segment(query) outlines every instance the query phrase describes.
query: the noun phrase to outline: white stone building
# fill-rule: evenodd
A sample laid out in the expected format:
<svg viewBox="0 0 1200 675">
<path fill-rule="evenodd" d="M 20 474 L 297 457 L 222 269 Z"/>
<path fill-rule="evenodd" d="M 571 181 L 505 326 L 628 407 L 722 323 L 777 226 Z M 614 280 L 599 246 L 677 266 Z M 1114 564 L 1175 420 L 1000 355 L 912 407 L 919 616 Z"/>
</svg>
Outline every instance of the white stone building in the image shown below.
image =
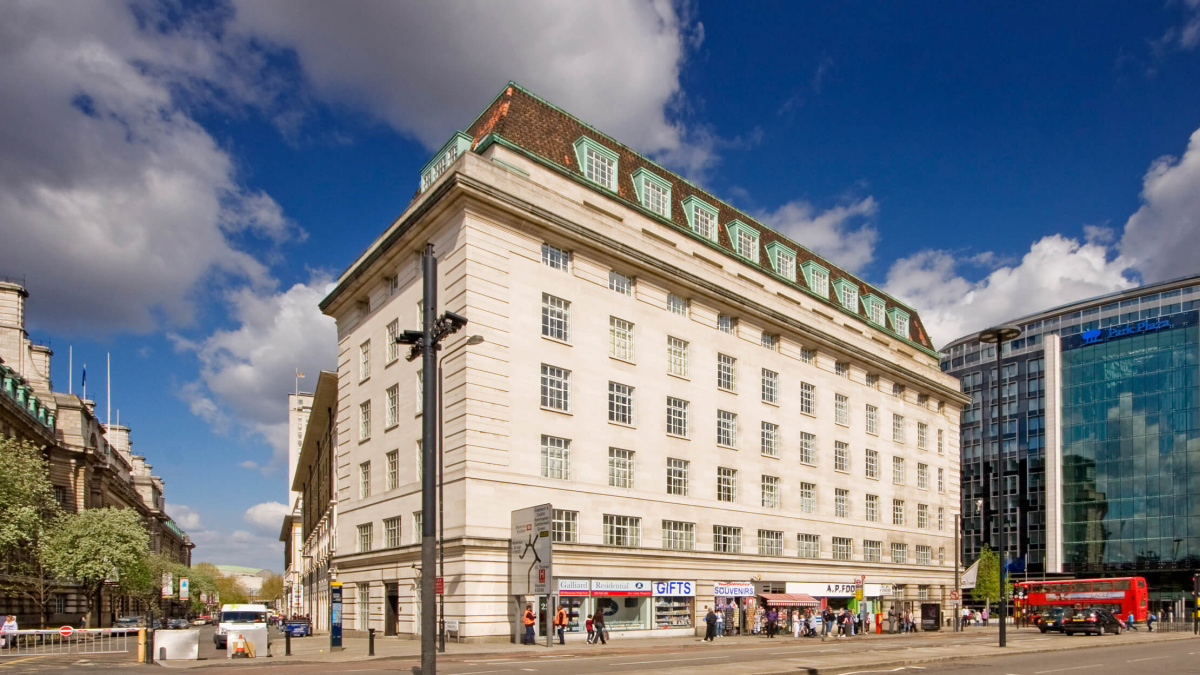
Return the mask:
<svg viewBox="0 0 1200 675">
<path fill-rule="evenodd" d="M 865 576 L 871 607 L 922 600 L 947 603 L 953 580 L 954 515 L 958 510 L 959 412 L 964 400 L 954 379 L 943 375 L 917 312 L 512 83 L 464 133 L 456 134 L 422 173 L 421 189 L 406 211 L 345 271 L 321 308 L 337 320 L 339 343 L 336 576 L 345 583 L 346 627 L 412 635 L 419 629 L 420 410 L 420 361 L 408 362 L 392 338 L 401 330 L 419 328 L 420 252 L 431 242 L 439 261 L 439 309 L 466 315 L 471 324 L 443 344 L 446 520 L 446 617 L 460 620 L 466 639 L 510 639 L 525 599 L 510 595 L 508 555 L 511 511 L 548 502 L 554 507 L 554 575 L 577 637 L 586 614 L 603 609 L 611 632 L 637 635 L 691 634 L 715 594 L 750 593 L 738 606 L 764 602 L 768 593 L 807 593 L 835 605 L 846 603 L 845 585 Z M 464 346 L 473 333 L 486 342 Z"/>
</svg>

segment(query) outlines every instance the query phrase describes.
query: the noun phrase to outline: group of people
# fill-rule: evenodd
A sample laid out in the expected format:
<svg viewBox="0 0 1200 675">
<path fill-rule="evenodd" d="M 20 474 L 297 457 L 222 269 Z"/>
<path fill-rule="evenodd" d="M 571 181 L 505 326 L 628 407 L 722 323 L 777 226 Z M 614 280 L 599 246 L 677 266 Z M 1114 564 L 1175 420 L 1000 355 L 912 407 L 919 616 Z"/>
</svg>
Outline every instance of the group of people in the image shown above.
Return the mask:
<svg viewBox="0 0 1200 675">
<path fill-rule="evenodd" d="M 15 648 L 17 636 L 18 626 L 16 616 L 12 615 L 7 615 L 2 625 L 0 625 L 0 648 L 6 649 Z"/>
<path fill-rule="evenodd" d="M 607 638 L 603 611 L 599 611 L 594 614 L 588 615 L 585 624 L 587 632 L 587 644 L 607 644 Z M 535 632 L 536 615 L 532 608 L 532 604 L 527 604 L 522 619 L 524 626 L 524 634 L 522 638 L 522 644 L 534 645 L 536 641 Z M 554 618 L 554 630 L 558 637 L 560 645 L 565 643 L 565 631 L 570 621 L 565 607 L 559 605 Z"/>
<path fill-rule="evenodd" d="M 965 607 L 962 608 L 961 622 L 964 627 L 972 624 L 987 626 L 989 619 L 989 610 L 986 606 L 981 610 L 975 610 Z"/>
<path fill-rule="evenodd" d="M 888 615 L 889 633 L 899 633 L 917 632 L 917 627 L 916 616 L 911 608 L 904 610 L 898 610 L 894 607 L 888 609 Z"/>
<path fill-rule="evenodd" d="M 755 610 L 751 631 L 755 634 L 763 634 L 772 639 L 781 631 L 786 631 L 789 627 L 794 638 L 821 636 L 823 640 L 836 630 L 835 638 L 847 638 L 865 632 L 869 629 L 869 617 L 851 612 L 848 608 L 837 610 L 829 608 L 821 610 L 793 608 L 789 614 L 787 609 L 759 607 Z M 725 609 L 718 605 L 714 608 L 705 607 L 705 617 L 706 631 L 704 640 L 711 642 L 726 633 Z"/>
</svg>

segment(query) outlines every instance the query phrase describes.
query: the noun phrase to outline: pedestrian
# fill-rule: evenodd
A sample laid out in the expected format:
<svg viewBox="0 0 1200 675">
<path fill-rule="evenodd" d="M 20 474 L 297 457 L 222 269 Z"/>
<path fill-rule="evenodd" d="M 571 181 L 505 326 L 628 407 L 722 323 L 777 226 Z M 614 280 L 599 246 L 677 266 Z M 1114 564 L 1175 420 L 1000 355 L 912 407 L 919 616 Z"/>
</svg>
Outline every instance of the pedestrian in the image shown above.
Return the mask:
<svg viewBox="0 0 1200 675">
<path fill-rule="evenodd" d="M 800 637 L 802 625 L 801 616 L 798 609 L 794 609 L 791 615 L 791 619 L 794 639 Z"/>
<path fill-rule="evenodd" d="M 1147 624 L 1148 632 L 1153 632 L 1153 625 L 1156 620 L 1157 622 L 1157 617 L 1155 613 L 1152 612 L 1148 614 L 1147 620 Z"/>
<path fill-rule="evenodd" d="M 896 614 L 894 606 L 888 608 L 888 630 L 889 634 L 895 634 L 895 628 Z"/>
<path fill-rule="evenodd" d="M 601 644 L 606 644 L 607 640 L 603 608 L 602 608 L 594 614 L 594 619 L 593 621 L 596 634 L 596 640 Z"/>
<path fill-rule="evenodd" d="M 531 645 L 535 644 L 534 625 L 536 621 L 536 617 L 532 609 L 532 605 L 528 603 L 523 615 L 524 631 L 524 635 L 521 643 Z"/>
<path fill-rule="evenodd" d="M 819 618 L 817 612 L 813 612 L 810 608 L 807 613 L 807 621 L 808 637 L 814 637 L 818 634 L 817 627 Z"/>
<path fill-rule="evenodd" d="M 565 641 L 564 634 L 568 619 L 565 607 L 560 605 L 554 619 L 554 624 L 557 630 L 558 636 L 560 641 L 560 645 L 564 645 Z"/>
<path fill-rule="evenodd" d="M 830 608 L 826 608 L 822 615 L 822 621 L 823 625 L 822 634 L 822 640 L 825 640 L 833 629 L 835 621 L 835 616 L 833 612 Z"/>
<path fill-rule="evenodd" d="M 81 616 L 79 623 L 79 629 L 87 629 L 87 618 L 86 614 Z"/>
<path fill-rule="evenodd" d="M 594 624 L 593 620 L 592 615 L 589 614 L 586 619 L 585 626 L 587 633 L 587 644 L 593 644 L 595 635 Z"/>
<path fill-rule="evenodd" d="M 722 637 L 724 633 L 725 623 L 724 607 L 720 607 L 716 613 L 716 632 L 715 630 L 716 637 Z"/>
<path fill-rule="evenodd" d="M 963 606 L 960 619 L 962 627 L 965 629 L 970 623 L 971 617 L 971 610 Z"/>
<path fill-rule="evenodd" d="M 982 618 L 983 626 L 988 626 L 989 612 L 989 607 L 985 606 L 982 611 Z"/>
<path fill-rule="evenodd" d="M 774 638 L 778 620 L 778 611 L 772 607 L 766 615 L 766 630 L 768 638 Z"/>
<path fill-rule="evenodd" d="M 4 649 L 12 649 L 16 647 L 16 642 L 18 627 L 17 621 L 15 615 L 7 615 L 3 624 L 0 628 L 0 646 Z"/>
<path fill-rule="evenodd" d="M 706 631 L 704 641 L 712 642 L 716 639 L 717 618 L 717 614 L 706 606 L 706 616 L 705 614 Z"/>
<path fill-rule="evenodd" d="M 1128 630 L 1137 630 L 1135 622 L 1135 618 L 1132 610 L 1128 615 Z"/>
</svg>

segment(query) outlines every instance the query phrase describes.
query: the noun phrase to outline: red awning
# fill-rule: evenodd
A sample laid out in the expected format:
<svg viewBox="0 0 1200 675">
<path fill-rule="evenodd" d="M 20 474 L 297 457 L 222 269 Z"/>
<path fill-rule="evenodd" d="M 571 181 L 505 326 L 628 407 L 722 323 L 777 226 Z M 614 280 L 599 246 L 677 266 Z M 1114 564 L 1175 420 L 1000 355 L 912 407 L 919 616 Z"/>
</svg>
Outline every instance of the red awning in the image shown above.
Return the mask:
<svg viewBox="0 0 1200 675">
<path fill-rule="evenodd" d="M 775 607 L 820 607 L 821 603 L 810 595 L 802 593 L 793 594 L 767 593 L 763 593 L 759 595 L 768 604 Z"/>
</svg>

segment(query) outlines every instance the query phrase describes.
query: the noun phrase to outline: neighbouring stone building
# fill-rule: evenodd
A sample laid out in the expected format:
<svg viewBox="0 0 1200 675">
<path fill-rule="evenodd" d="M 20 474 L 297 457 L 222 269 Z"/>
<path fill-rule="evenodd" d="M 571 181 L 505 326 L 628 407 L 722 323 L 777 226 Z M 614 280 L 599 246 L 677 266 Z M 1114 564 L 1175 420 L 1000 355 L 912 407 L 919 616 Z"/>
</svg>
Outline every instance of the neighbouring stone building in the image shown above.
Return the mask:
<svg viewBox="0 0 1200 675">
<path fill-rule="evenodd" d="M 856 581 L 865 577 L 865 601 L 871 609 L 928 600 L 948 605 L 954 578 L 954 518 L 959 509 L 959 419 L 964 397 L 955 378 L 946 376 L 916 310 L 511 82 L 464 132 L 456 133 L 424 169 L 415 199 L 343 274 L 320 307 L 337 321 L 339 348 L 336 454 L 336 550 L 331 563 L 344 587 L 346 627 L 413 636 L 420 628 L 420 525 L 421 417 L 421 361 L 406 362 L 394 337 L 418 326 L 422 296 L 420 254 L 430 242 L 439 261 L 439 308 L 466 316 L 471 324 L 443 344 L 446 571 L 446 618 L 457 620 L 465 640 L 509 639 L 519 631 L 518 612 L 529 598 L 510 592 L 511 512 L 547 502 L 553 506 L 554 586 L 571 615 L 571 639 L 579 639 L 586 614 L 603 610 L 614 635 L 692 635 L 707 604 L 734 600 L 743 612 L 763 603 L 848 603 Z"/>
<path fill-rule="evenodd" d="M 334 484 L 334 461 L 337 435 L 338 373 L 321 371 L 311 401 L 311 413 L 301 436 L 301 448 L 291 489 L 300 494 L 298 512 L 285 517 L 284 532 L 300 530 L 297 537 L 300 545 L 292 547 L 291 564 L 297 576 L 291 591 L 292 613 L 310 617 L 314 631 L 327 631 L 329 627 L 329 582 L 333 581 L 331 563 L 336 546 L 336 502 Z"/>
</svg>

